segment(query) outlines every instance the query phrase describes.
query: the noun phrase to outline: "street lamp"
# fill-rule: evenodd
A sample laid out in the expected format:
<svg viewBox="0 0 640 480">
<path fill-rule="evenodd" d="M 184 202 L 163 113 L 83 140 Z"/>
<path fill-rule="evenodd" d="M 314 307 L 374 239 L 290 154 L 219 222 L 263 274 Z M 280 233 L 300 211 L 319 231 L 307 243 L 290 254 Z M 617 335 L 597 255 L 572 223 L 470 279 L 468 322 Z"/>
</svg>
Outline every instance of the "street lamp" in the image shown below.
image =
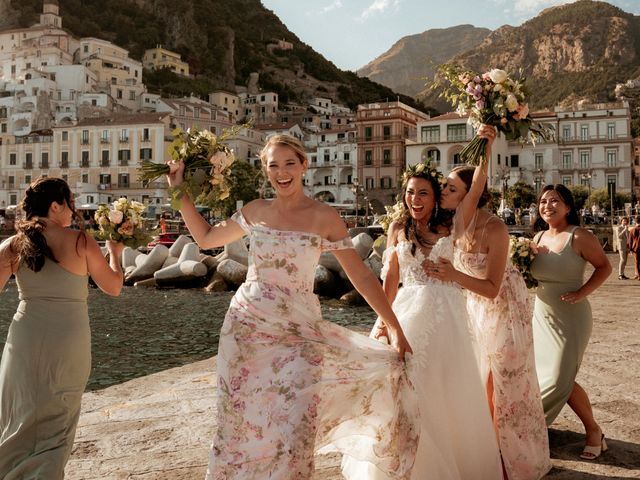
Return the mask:
<svg viewBox="0 0 640 480">
<path fill-rule="evenodd" d="M 359 207 L 358 200 L 360 188 L 361 188 L 359 182 L 357 178 L 354 178 L 352 182 L 353 184 L 352 190 L 354 194 L 355 198 L 355 214 L 356 218 L 355 221 L 356 225 L 355 226 L 357 227 L 359 223 L 359 213 L 358 215 Z"/>
</svg>

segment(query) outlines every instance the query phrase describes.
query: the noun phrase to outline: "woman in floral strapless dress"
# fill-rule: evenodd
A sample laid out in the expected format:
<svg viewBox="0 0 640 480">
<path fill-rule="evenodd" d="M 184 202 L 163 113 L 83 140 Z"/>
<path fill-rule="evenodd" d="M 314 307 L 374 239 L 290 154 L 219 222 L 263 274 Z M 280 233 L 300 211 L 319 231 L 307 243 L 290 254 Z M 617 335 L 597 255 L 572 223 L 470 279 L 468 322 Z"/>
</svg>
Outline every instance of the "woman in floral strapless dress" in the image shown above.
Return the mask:
<svg viewBox="0 0 640 480">
<path fill-rule="evenodd" d="M 530 300 L 524 280 L 508 260 L 509 238 L 507 228 L 501 220 L 482 208 L 490 198 L 486 188 L 486 165 L 479 167 L 460 167 L 451 171 L 439 205 L 446 209 L 455 210 L 453 234 L 455 241 L 453 264 L 447 259 L 436 264 L 427 265 L 426 269 L 436 278 L 456 282 L 467 290 L 467 309 L 471 318 L 479 349 L 480 370 L 487 389 L 487 395 L 502 458 L 504 477 L 509 480 L 538 480 L 551 469 L 548 438 L 535 366 Z M 491 143 L 494 136 L 492 127 L 483 127 L 478 133 L 488 135 Z"/>
<path fill-rule="evenodd" d="M 412 388 L 407 382 L 402 357 L 410 348 L 375 276 L 366 268 L 354 249 L 344 224 L 335 210 L 303 195 L 302 177 L 308 165 L 304 147 L 292 137 L 282 135 L 270 138 L 261 155 L 268 177 L 276 192 L 276 200 L 254 200 L 227 221 L 212 227 L 200 216 L 189 198 L 183 199 L 181 212 L 191 233 L 201 247 L 208 248 L 225 244 L 245 236 L 250 235 L 249 269 L 246 280 L 233 297 L 222 327 L 217 361 L 218 377 L 217 426 L 206 479 L 253 479 L 296 480 L 309 478 L 313 475 L 315 453 L 337 451 L 374 464 L 393 478 L 408 479 L 414 460 L 419 432 L 414 426 L 419 415 Z M 318 299 L 313 293 L 315 270 L 322 251 L 333 251 L 353 283 L 385 322 L 391 333 L 392 346 L 383 345 L 369 338 L 323 320 Z M 172 170 L 169 179 L 171 186 L 181 183 L 183 165 L 170 163 Z"/>
</svg>

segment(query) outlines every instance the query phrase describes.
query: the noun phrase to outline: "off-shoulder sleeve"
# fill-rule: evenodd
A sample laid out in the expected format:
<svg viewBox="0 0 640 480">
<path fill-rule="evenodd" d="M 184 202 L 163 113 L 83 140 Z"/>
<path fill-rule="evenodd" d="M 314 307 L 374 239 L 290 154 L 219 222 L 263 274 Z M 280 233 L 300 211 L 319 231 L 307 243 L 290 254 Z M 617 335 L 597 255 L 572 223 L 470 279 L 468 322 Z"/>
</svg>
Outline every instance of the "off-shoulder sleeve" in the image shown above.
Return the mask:
<svg viewBox="0 0 640 480">
<path fill-rule="evenodd" d="M 389 271 L 389 259 L 392 253 L 396 251 L 396 246 L 388 246 L 384 251 L 382 257 L 382 267 L 380 277 L 383 283 Z"/>
<path fill-rule="evenodd" d="M 333 242 L 327 240 L 323 238 L 321 242 L 321 247 L 322 251 L 326 251 L 341 250 L 350 249 L 354 248 L 353 243 L 351 237 L 348 236 L 340 240 Z"/>
<path fill-rule="evenodd" d="M 247 222 L 240 209 L 232 215 L 230 219 L 238 224 L 244 230 L 246 234 L 250 234 L 251 232 L 251 228 L 249 224 Z"/>
</svg>

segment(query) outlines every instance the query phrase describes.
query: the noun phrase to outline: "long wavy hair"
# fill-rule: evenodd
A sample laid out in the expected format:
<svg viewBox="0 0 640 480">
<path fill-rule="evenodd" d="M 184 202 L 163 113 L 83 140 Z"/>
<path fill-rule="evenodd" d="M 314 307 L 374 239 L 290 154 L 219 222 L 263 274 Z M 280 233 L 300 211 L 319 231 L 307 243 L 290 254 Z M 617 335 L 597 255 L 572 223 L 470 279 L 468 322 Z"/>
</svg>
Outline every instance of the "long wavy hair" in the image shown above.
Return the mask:
<svg viewBox="0 0 640 480">
<path fill-rule="evenodd" d="M 16 255 L 20 264 L 24 264 L 30 269 L 37 273 L 44 265 L 46 257 L 57 263 L 58 262 L 48 244 L 44 232 L 46 225 L 44 218 L 48 217 L 50 207 L 53 202 L 60 204 L 66 203 L 72 210 L 75 217 L 79 218 L 74 208 L 71 191 L 66 182 L 59 178 L 40 178 L 30 184 L 20 205 L 25 213 L 25 220 L 17 222 L 16 227 L 17 233 L 11 245 L 12 252 Z"/>
<path fill-rule="evenodd" d="M 409 180 L 413 178 L 421 178 L 427 180 L 430 184 L 433 190 L 435 203 L 431 215 L 427 224 L 428 229 L 434 233 L 438 233 L 441 226 L 450 229 L 452 214 L 439 207 L 440 200 L 442 189 L 442 174 L 428 161 L 407 168 L 403 174 L 400 195 L 398 202 L 401 206 L 400 210 L 401 216 L 397 220 L 403 224 L 404 236 L 408 239 L 415 238 L 416 241 L 422 245 L 427 244 L 419 233 L 417 222 L 411 217 L 405 197 Z M 416 248 L 416 242 L 412 242 L 412 254 L 415 254 Z"/>
<path fill-rule="evenodd" d="M 538 196 L 537 203 L 538 211 L 541 198 L 547 191 L 555 191 L 561 198 L 564 203 L 569 207 L 569 211 L 567 215 L 567 220 L 568 224 L 578 226 L 581 224 L 579 215 L 575 205 L 575 201 L 571 192 L 564 184 L 558 184 L 552 185 L 550 184 L 543 187 Z M 547 230 L 549 226 L 539 215 L 534 225 L 534 231 Z"/>
</svg>

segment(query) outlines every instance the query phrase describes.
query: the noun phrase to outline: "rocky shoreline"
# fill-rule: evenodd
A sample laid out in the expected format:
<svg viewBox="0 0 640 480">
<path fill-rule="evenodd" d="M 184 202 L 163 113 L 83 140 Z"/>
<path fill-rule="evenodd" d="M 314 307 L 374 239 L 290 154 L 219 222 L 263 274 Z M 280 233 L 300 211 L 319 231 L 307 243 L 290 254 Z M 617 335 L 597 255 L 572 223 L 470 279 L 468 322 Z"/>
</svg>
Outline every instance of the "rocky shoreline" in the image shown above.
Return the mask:
<svg viewBox="0 0 640 480">
<path fill-rule="evenodd" d="M 66 471 L 67 480 L 129 479 L 144 480 L 190 480 L 204 478 L 208 456 L 208 449 L 215 426 L 215 357 L 85 394 L 74 450 Z M 578 458 L 585 439 L 578 418 L 566 407 L 550 430 L 553 469 L 544 479 L 572 480 L 621 479 L 640 478 L 640 327 L 640 281 L 620 281 L 614 275 L 590 298 L 595 318 L 593 336 L 578 378 L 589 393 L 595 414 L 607 436 L 610 450 L 594 463 Z M 314 480 L 336 480 L 340 478 L 338 457 L 333 456 L 319 457 Z M 609 254 L 613 266 L 617 266 L 617 255 Z"/>
</svg>

